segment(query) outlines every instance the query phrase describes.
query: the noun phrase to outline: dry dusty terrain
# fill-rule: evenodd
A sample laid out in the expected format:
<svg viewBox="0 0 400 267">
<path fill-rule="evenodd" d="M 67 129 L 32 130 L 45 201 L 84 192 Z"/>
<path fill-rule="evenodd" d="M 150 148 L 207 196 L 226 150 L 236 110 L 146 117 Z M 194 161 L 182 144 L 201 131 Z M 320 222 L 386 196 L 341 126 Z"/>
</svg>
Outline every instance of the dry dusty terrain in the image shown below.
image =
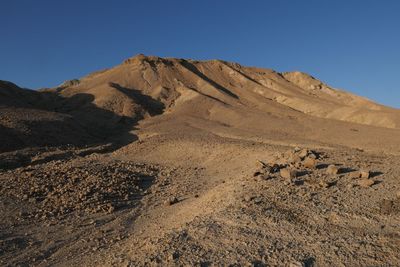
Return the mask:
<svg viewBox="0 0 400 267">
<path fill-rule="evenodd" d="M 113 68 L 97 72 L 78 80 L 71 80 L 56 88 L 29 91 L 8 82 L 0 82 L 0 266 L 400 266 L 400 111 L 331 87 L 306 74 L 298 72 L 283 73 L 216 60 L 204 61 L 151 57 L 138 55 Z"/>
</svg>

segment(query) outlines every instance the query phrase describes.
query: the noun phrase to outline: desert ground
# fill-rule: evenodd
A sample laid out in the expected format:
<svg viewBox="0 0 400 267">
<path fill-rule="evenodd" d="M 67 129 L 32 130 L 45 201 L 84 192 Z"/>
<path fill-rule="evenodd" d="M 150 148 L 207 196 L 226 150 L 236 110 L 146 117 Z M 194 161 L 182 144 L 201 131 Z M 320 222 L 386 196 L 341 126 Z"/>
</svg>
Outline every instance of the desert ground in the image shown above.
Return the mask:
<svg viewBox="0 0 400 267">
<path fill-rule="evenodd" d="M 308 266 L 400 266 L 400 111 L 332 87 L 307 74 L 300 72 L 280 72 L 218 60 L 202 61 L 137 55 L 112 68 L 92 73 L 82 78 L 68 81 L 55 88 L 46 88 L 36 91 L 21 88 L 10 82 L 0 81 L 0 266 Z"/>
</svg>

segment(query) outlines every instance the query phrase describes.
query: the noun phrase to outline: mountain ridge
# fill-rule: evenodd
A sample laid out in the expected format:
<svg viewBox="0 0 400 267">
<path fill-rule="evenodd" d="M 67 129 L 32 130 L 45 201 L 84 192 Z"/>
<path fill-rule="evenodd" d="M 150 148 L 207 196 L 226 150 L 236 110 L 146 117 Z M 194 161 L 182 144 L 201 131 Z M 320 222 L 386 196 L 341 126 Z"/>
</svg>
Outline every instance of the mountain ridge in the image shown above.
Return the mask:
<svg viewBox="0 0 400 267">
<path fill-rule="evenodd" d="M 209 60 L 201 61 L 188 59 L 164 58 L 140 54 L 124 61 L 115 67 L 91 73 L 81 78 L 67 81 L 59 86 L 35 91 L 20 88 L 12 83 L 0 82 L 0 106 L 3 111 L 2 126 L 23 133 L 15 140 L 10 141 L 11 147 L 23 147 L 32 143 L 40 145 L 47 144 L 53 145 L 69 143 L 81 145 L 88 141 L 99 142 L 119 134 L 121 130 L 131 135 L 133 140 L 137 138 L 131 130 L 147 121 L 169 121 L 170 127 L 174 129 L 174 123 L 187 119 L 219 124 L 228 125 L 232 128 L 248 131 L 252 129 L 271 135 L 278 132 L 284 135 L 292 135 L 297 138 L 310 129 L 314 136 L 322 135 L 319 123 L 335 125 L 339 122 L 340 127 L 353 128 L 363 125 L 381 128 L 400 129 L 400 110 L 389 108 L 362 97 L 336 89 L 303 72 L 277 72 L 271 69 L 243 66 L 239 64 L 220 60 Z M 68 120 L 67 127 L 62 123 L 58 126 L 69 138 L 63 141 L 58 130 L 45 130 L 35 126 L 32 120 L 44 121 L 50 125 L 52 121 L 62 122 Z M 49 136 L 50 142 L 38 142 L 38 136 Z M 355 127 L 340 122 L 356 123 Z M 35 109 L 40 111 L 35 119 Z M 30 115 L 23 120 L 25 113 Z"/>
<path fill-rule="evenodd" d="M 124 61 L 116 67 L 83 77 L 75 87 L 92 87 L 104 84 L 109 81 L 119 84 L 128 88 L 133 87 L 144 91 L 154 88 L 153 96 L 158 97 L 157 90 L 164 86 L 174 89 L 182 86 L 227 102 L 226 96 L 242 95 L 241 98 L 245 98 L 243 91 L 252 91 L 281 104 L 310 115 L 320 117 L 354 122 L 358 123 L 391 128 L 398 128 L 400 124 L 398 117 L 388 114 L 399 110 L 378 104 L 366 98 L 358 96 L 342 90 L 335 89 L 307 74 L 298 71 L 280 73 L 273 70 L 254 67 L 244 67 L 237 63 L 232 63 L 221 60 L 206 60 L 202 61 L 171 58 L 162 58 L 154 56 L 146 56 L 140 54 Z M 359 114 L 364 112 L 369 114 Z"/>
</svg>

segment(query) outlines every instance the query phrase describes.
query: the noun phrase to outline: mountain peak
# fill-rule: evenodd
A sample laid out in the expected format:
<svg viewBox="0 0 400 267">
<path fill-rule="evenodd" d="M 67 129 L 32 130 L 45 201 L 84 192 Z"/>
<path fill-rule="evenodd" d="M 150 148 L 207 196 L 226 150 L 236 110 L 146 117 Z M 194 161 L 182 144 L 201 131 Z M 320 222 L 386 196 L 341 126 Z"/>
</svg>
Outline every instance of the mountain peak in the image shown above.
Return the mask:
<svg viewBox="0 0 400 267">
<path fill-rule="evenodd" d="M 166 60 L 167 59 L 156 56 L 147 56 L 141 53 L 140 53 L 123 61 L 123 64 L 134 64 L 141 63 L 145 61 L 148 62 L 152 61 L 153 62 L 164 60 Z"/>
</svg>

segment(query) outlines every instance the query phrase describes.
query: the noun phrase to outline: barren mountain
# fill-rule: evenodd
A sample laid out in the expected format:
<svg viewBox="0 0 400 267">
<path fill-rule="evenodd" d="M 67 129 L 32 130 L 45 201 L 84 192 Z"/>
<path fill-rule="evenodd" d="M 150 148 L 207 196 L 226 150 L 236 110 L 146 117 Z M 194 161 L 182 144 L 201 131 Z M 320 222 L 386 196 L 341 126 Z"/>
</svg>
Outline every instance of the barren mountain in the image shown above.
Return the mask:
<svg viewBox="0 0 400 267">
<path fill-rule="evenodd" d="M 248 132 L 255 131 L 272 135 L 271 138 L 276 138 L 276 132 L 298 138 L 314 140 L 320 138 L 329 143 L 329 133 L 325 133 L 324 124 L 336 124 L 340 128 L 351 128 L 350 124 L 337 124 L 335 120 L 395 129 L 400 127 L 400 111 L 380 105 L 361 97 L 342 91 L 334 89 L 307 74 L 296 72 L 278 73 L 272 70 L 246 67 L 237 64 L 217 60 L 207 61 L 198 61 L 138 55 L 111 69 L 96 72 L 80 79 L 66 82 L 57 88 L 44 90 L 38 92 L 21 89 L 11 83 L 1 82 L 0 102 L 3 108 L 9 106 L 18 107 L 20 113 L 25 109 L 36 109 L 41 111 L 37 116 L 28 111 L 23 114 L 34 116 L 37 119 L 19 117 L 8 121 L 19 121 L 19 126 L 7 125 L 3 117 L 2 127 L 25 133 L 17 143 L 27 139 L 26 144 L 35 144 L 38 135 L 48 136 L 47 144 L 73 144 L 82 145 L 89 135 L 94 142 L 119 133 L 122 128 L 130 128 L 140 120 L 160 114 L 168 121 L 171 116 L 180 121 L 184 116 Z M 30 120 L 51 120 L 66 122 L 66 126 L 62 123 L 57 123 L 62 127 L 52 131 L 51 126 L 39 127 L 30 132 Z M 59 131 L 70 137 L 58 141 Z M 344 140 L 339 140 L 335 138 L 334 142 L 349 144 Z M 42 133 L 40 128 L 47 128 L 46 133 Z M 38 134 L 30 139 L 29 134 Z M 320 120 L 316 118 L 325 118 L 331 120 Z M 358 140 L 365 144 L 368 140 Z"/>
<path fill-rule="evenodd" d="M 0 265 L 11 266 L 293 266 L 400 266 L 399 234 L 400 204 L 400 110 L 383 106 L 361 97 L 334 88 L 302 72 L 279 72 L 217 60 L 201 61 L 138 55 L 113 68 L 90 74 L 82 78 L 68 81 L 57 87 L 34 91 L 20 88 L 9 82 L 0 82 L 0 210 Z"/>
<path fill-rule="evenodd" d="M 400 128 L 399 111 L 380 105 L 361 97 L 342 91 L 334 89 L 312 77 L 304 73 L 296 72 L 278 73 L 272 70 L 246 67 L 237 64 L 217 60 L 207 61 L 198 61 L 179 59 L 168 59 L 138 55 L 111 69 L 95 73 L 76 81 L 72 84 L 63 86 L 60 92 L 62 96 L 68 97 L 78 94 L 92 94 L 96 106 L 123 116 L 138 118 L 148 115 L 160 114 L 163 110 L 168 111 L 183 110 L 185 105 L 198 101 L 204 101 L 213 108 L 223 108 L 231 110 L 239 109 L 244 110 L 248 107 L 255 108 L 263 112 L 286 113 L 290 109 L 314 116 L 390 128 Z"/>
</svg>

